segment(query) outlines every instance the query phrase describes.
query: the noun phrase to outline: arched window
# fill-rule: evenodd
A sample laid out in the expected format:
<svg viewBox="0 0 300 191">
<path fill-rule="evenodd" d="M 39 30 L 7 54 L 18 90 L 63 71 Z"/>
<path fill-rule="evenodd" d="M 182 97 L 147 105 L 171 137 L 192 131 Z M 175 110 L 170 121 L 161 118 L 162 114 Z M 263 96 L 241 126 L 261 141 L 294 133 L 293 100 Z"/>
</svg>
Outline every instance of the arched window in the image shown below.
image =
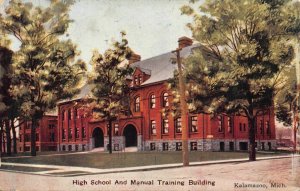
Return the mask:
<svg viewBox="0 0 300 191">
<path fill-rule="evenodd" d="M 169 105 L 168 93 L 166 91 L 164 94 L 163 92 L 162 103 L 163 108 L 164 107 L 168 107 Z"/>
<path fill-rule="evenodd" d="M 136 97 L 134 101 L 134 111 L 136 112 L 140 112 L 140 97 Z"/>
<path fill-rule="evenodd" d="M 155 96 L 156 95 L 152 94 L 150 96 L 150 108 L 155 108 L 156 104 Z"/>
</svg>

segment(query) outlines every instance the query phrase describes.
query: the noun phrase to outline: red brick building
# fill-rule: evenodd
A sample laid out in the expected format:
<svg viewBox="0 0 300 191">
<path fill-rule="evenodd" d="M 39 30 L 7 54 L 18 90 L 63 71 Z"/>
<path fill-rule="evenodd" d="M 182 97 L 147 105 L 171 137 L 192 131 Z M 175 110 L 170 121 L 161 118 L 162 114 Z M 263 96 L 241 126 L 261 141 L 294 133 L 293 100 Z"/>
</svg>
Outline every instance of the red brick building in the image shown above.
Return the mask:
<svg viewBox="0 0 300 191">
<path fill-rule="evenodd" d="M 173 73 L 176 67 L 170 60 L 176 56 L 171 52 L 140 61 L 140 55 L 134 55 L 129 62 L 134 69 L 134 74 L 129 80 L 134 90 L 131 116 L 125 116 L 113 122 L 113 146 L 114 150 L 121 150 L 129 147 L 136 146 L 139 151 L 144 151 L 153 150 L 162 151 L 181 150 L 181 118 L 174 118 L 171 114 L 165 117 L 163 116 L 161 110 L 172 105 L 172 98 L 171 93 L 167 88 L 167 80 L 173 77 Z M 105 147 L 108 143 L 108 136 L 107 123 L 104 121 L 95 121 L 90 117 L 88 117 L 80 106 L 84 97 L 90 92 L 90 87 L 85 85 L 79 95 L 73 99 L 58 103 L 58 146 L 59 150 L 73 151 L 80 150 L 91 150 L 96 147 Z M 189 131 L 189 150 L 210 150 L 214 151 L 243 150 L 247 150 L 248 146 L 248 122 L 246 118 L 242 116 L 233 116 L 221 115 L 217 117 L 213 117 L 209 115 L 199 114 L 193 115 L 187 114 Z M 275 149 L 275 121 L 273 109 L 269 113 L 258 118 L 257 123 L 257 143 L 258 149 Z M 179 46 L 183 48 L 181 52 L 181 57 L 187 57 L 195 47 L 200 45 L 193 45 L 192 40 L 186 37 L 183 37 L 178 40 Z"/>
<path fill-rule="evenodd" d="M 58 139 L 57 116 L 58 115 L 52 114 L 46 114 L 38 123 L 38 125 L 36 129 L 36 151 L 57 151 Z M 19 137 L 18 150 L 20 152 L 29 152 L 31 149 L 31 122 L 26 122 L 20 125 L 19 133 Z"/>
</svg>

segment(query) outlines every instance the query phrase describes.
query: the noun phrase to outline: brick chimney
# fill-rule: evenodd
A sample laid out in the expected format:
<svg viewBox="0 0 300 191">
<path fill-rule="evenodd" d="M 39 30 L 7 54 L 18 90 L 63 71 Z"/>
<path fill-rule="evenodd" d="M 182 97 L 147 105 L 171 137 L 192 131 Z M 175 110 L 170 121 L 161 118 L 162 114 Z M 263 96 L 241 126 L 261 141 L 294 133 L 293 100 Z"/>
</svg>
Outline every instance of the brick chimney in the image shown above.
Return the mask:
<svg viewBox="0 0 300 191">
<path fill-rule="evenodd" d="M 136 62 L 141 61 L 141 56 L 137 54 L 133 53 L 132 54 L 128 61 L 129 61 L 129 64 L 135 63 Z"/>
<path fill-rule="evenodd" d="M 179 48 L 183 48 L 189 46 L 191 46 L 193 44 L 193 40 L 187 37 L 184 36 L 178 39 L 178 46 Z"/>
</svg>

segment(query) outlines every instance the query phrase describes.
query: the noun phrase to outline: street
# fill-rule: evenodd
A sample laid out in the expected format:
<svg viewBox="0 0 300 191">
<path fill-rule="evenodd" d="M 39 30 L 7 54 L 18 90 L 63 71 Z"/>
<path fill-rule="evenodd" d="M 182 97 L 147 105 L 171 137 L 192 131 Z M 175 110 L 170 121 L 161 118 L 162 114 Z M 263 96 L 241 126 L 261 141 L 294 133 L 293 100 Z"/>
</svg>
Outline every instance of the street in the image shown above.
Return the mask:
<svg viewBox="0 0 300 191">
<path fill-rule="evenodd" d="M 237 190 L 241 191 L 246 190 L 300 190 L 300 156 L 294 158 L 276 159 L 251 162 L 234 163 L 197 166 L 148 171 L 116 173 L 91 175 L 68 177 L 54 177 L 38 175 L 32 175 L 19 173 L 5 172 L 1 171 L 0 190 L 90 190 L 227 190 Z"/>
</svg>

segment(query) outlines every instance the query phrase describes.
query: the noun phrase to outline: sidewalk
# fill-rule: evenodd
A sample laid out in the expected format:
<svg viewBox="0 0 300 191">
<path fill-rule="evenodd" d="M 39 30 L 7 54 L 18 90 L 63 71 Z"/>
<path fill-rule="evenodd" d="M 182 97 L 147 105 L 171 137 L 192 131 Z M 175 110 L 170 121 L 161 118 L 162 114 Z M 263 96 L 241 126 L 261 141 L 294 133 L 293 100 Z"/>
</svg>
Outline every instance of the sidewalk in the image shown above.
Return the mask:
<svg viewBox="0 0 300 191">
<path fill-rule="evenodd" d="M 30 164 L 14 163 L 2 162 L 2 166 L 26 167 L 37 168 L 48 168 L 52 170 L 34 172 L 30 172 L 14 170 L 10 170 L 0 169 L 0 170 L 5 171 L 24 173 L 39 175 L 54 176 L 75 176 L 84 175 L 97 174 L 116 173 L 125 172 L 142 171 L 155 170 L 171 168 L 175 168 L 182 167 L 182 163 L 167 164 L 159 165 L 142 166 L 134 167 L 121 168 L 105 169 L 92 168 L 82 167 L 64 166 L 54 165 L 46 165 Z M 191 162 L 189 166 L 193 166 L 210 165 L 215 164 L 234 163 L 249 162 L 248 158 L 244 158 L 240 159 L 218 160 L 211 161 L 197 162 Z M 299 153 L 298 154 L 284 156 L 266 157 L 258 157 L 256 161 L 264 160 L 277 159 L 297 157 L 300 157 Z"/>
</svg>

